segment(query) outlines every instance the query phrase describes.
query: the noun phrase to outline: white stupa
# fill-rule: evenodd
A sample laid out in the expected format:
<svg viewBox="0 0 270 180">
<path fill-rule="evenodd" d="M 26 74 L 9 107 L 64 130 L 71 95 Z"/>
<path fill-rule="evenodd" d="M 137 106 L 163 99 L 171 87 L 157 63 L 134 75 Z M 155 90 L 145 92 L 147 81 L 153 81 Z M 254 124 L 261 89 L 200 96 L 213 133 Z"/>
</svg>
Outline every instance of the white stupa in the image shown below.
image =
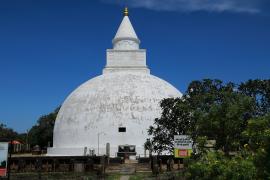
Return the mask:
<svg viewBox="0 0 270 180">
<path fill-rule="evenodd" d="M 144 153 L 144 144 L 149 137 L 147 131 L 148 127 L 153 124 L 155 118 L 161 117 L 161 109 L 159 105 L 161 99 L 179 97 L 182 95 L 177 89 L 167 82 L 150 74 L 150 70 L 146 66 L 146 49 L 139 49 L 140 41 L 135 32 L 129 19 L 127 9 L 125 9 L 124 17 L 118 30 L 113 40 L 113 49 L 108 49 L 106 66 L 103 70 L 103 74 L 87 81 L 70 94 L 63 104 L 59 112 L 55 123 L 53 139 L 53 147 L 48 149 L 48 155 L 54 156 L 61 155 L 73 155 L 77 156 L 86 155 L 90 152 L 100 155 L 106 154 L 106 146 L 110 145 L 109 152 L 110 156 L 133 155 L 138 155 L 142 156 Z"/>
</svg>

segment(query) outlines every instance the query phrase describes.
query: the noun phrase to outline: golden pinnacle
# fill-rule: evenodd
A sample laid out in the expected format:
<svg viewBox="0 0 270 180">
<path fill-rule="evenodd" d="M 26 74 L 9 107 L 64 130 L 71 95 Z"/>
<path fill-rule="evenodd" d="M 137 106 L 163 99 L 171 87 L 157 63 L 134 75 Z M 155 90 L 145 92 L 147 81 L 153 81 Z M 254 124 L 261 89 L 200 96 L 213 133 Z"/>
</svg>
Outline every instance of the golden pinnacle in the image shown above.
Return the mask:
<svg viewBox="0 0 270 180">
<path fill-rule="evenodd" d="M 124 16 L 128 16 L 128 9 L 129 8 L 125 7 L 124 12 Z"/>
</svg>

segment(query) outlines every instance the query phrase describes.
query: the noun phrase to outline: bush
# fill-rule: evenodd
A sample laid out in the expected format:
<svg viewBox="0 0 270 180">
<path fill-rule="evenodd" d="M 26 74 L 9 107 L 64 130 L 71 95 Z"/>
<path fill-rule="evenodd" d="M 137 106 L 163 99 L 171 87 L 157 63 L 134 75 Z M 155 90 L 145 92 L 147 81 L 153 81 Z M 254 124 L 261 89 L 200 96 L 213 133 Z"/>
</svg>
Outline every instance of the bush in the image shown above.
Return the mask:
<svg viewBox="0 0 270 180">
<path fill-rule="evenodd" d="M 231 180 L 236 179 L 234 180 L 241 179 L 245 180 L 254 179 L 256 176 L 256 169 L 253 163 L 253 159 L 249 156 L 245 157 L 240 156 L 236 156 L 231 158 L 229 158 L 225 156 L 220 152 L 208 152 L 199 159 L 197 160 L 189 160 L 187 170 L 186 168 L 185 177 L 188 179 L 229 179 Z"/>
</svg>

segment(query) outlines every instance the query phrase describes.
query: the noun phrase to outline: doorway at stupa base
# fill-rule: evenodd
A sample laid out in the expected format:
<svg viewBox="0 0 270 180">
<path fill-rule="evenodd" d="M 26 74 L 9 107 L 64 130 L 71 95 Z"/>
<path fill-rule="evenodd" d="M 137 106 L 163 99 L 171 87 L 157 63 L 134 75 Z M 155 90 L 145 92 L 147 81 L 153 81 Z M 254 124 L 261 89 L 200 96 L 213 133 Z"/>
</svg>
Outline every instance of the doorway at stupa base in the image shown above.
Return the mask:
<svg viewBox="0 0 270 180">
<path fill-rule="evenodd" d="M 118 148 L 117 156 L 119 157 L 123 157 L 125 159 L 130 159 L 130 156 L 136 156 L 137 152 L 136 154 L 136 146 L 134 145 L 119 145 Z"/>
</svg>

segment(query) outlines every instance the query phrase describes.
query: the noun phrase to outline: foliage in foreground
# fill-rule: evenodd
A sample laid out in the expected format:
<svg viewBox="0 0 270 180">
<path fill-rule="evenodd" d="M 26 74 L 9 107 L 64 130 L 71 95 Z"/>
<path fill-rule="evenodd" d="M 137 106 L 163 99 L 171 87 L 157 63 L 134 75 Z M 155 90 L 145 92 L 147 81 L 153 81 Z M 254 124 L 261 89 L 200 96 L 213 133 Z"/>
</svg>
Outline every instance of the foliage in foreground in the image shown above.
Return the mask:
<svg viewBox="0 0 270 180">
<path fill-rule="evenodd" d="M 226 156 L 224 156 L 224 154 L 220 152 L 208 152 L 205 154 L 199 159 L 193 160 L 195 159 L 191 160 L 187 163 L 187 169 L 184 175 L 185 175 L 187 179 L 225 179 L 236 180 L 240 179 L 245 180 L 251 180 L 256 178 L 256 170 L 255 165 L 254 165 L 252 156 L 244 156 L 238 155 L 234 157 L 230 158 Z"/>
<path fill-rule="evenodd" d="M 263 179 L 264 178 L 268 177 L 269 180 L 270 178 L 270 114 L 267 114 L 267 115 L 259 117 L 254 118 L 249 121 L 247 127 L 247 129 L 242 133 L 244 137 L 248 139 L 248 143 L 246 147 L 250 153 L 254 156 L 254 164 L 256 165 L 258 177 Z"/>
<path fill-rule="evenodd" d="M 243 138 L 246 138 L 248 142 L 236 155 L 232 156 L 227 156 L 221 151 L 209 151 L 202 147 L 200 150 L 201 153 L 198 155 L 194 155 L 186 164 L 187 168 L 185 174 L 184 174 L 187 179 L 240 179 L 270 179 L 270 114 L 267 114 L 264 116 L 253 118 L 248 121 L 246 129 L 242 133 Z M 203 144 L 205 139 L 201 139 L 200 143 Z"/>
</svg>

